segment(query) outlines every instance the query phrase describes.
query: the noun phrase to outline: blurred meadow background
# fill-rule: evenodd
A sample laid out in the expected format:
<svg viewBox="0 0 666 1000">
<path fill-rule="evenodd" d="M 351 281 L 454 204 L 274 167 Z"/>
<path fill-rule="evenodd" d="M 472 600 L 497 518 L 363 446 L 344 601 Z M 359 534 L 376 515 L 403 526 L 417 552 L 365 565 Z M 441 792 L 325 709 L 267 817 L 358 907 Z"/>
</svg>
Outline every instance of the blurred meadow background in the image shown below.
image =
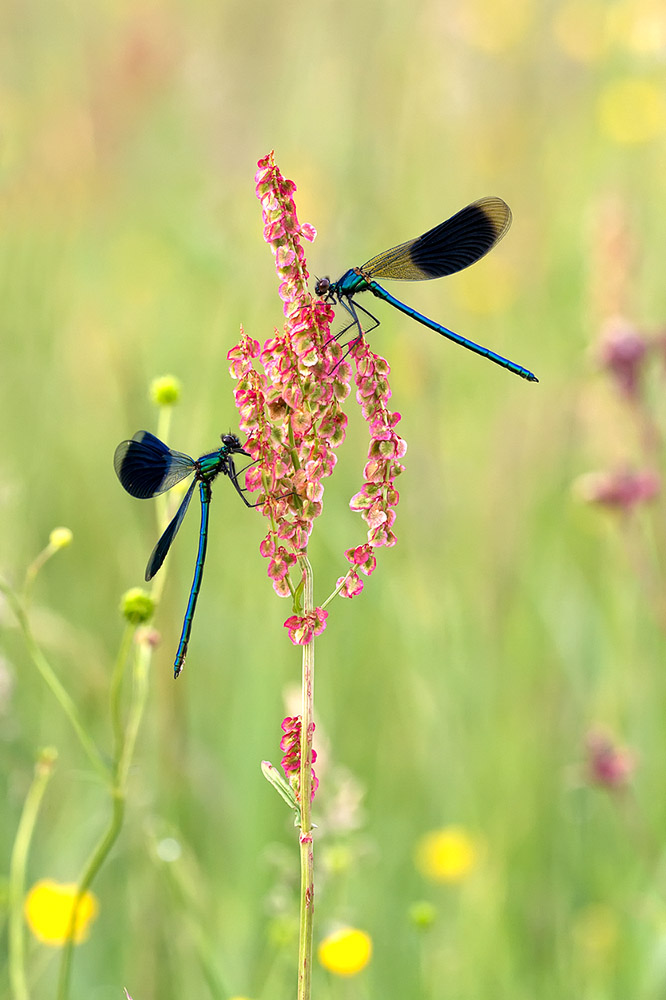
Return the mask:
<svg viewBox="0 0 666 1000">
<path fill-rule="evenodd" d="M 408 445 L 393 549 L 380 551 L 377 571 L 354 601 L 336 600 L 317 648 L 316 945 L 342 925 L 362 931 L 374 949 L 369 964 L 343 977 L 323 952 L 313 975 L 318 1000 L 383 997 L 471 1000 L 649 1000 L 666 997 L 666 689 L 663 500 L 659 498 L 666 319 L 666 10 L 661 0 L 433 0 L 370 2 L 57 2 L 8 0 L 0 13 L 0 424 L 0 575 L 16 590 L 55 526 L 71 528 L 74 540 L 45 564 L 31 588 L 30 619 L 35 637 L 106 760 L 113 750 L 108 690 L 125 627 L 118 609 L 123 592 L 139 584 L 157 535 L 154 504 L 130 499 L 111 467 L 115 445 L 141 428 L 157 431 L 158 413 L 147 391 L 152 378 L 170 373 L 183 383 L 168 440 L 197 457 L 237 424 L 226 354 L 243 328 L 261 341 L 283 320 L 253 181 L 257 159 L 274 147 L 281 171 L 296 182 L 299 218 L 319 231 L 307 254 L 311 274 L 331 276 L 425 230 L 482 195 L 500 195 L 513 208 L 514 224 L 499 248 L 473 268 L 450 279 L 388 288 L 430 317 L 534 370 L 541 382 L 532 385 L 445 341 L 378 302 L 373 348 L 390 361 L 393 401 Z M 153 624 L 163 637 L 152 658 L 120 836 L 93 884 L 100 912 L 73 956 L 72 996 L 95 1000 L 197 997 L 279 1000 L 295 992 L 298 846 L 290 815 L 259 771 L 263 758 L 279 764 L 280 724 L 300 678 L 300 656 L 282 626 L 292 607 L 275 597 L 257 549 L 265 524 L 222 483 L 215 487 L 206 573 L 184 675 L 174 683 L 171 667 L 194 565 L 199 515 L 196 501 L 176 543 Z M 26 884 L 75 881 L 109 821 L 110 798 L 30 655 L 10 606 L 3 600 L 0 672 L 1 840 L 5 880 L 40 747 L 58 748 L 26 860 Z M 345 570 L 343 551 L 365 537 L 347 502 L 359 485 L 368 442 L 352 397 L 349 431 L 310 547 L 318 602 Z M 24 927 L 29 996 L 54 997 L 61 949 Z M 2 906 L 0 997 L 19 996 L 9 985 L 7 905 Z"/>
</svg>

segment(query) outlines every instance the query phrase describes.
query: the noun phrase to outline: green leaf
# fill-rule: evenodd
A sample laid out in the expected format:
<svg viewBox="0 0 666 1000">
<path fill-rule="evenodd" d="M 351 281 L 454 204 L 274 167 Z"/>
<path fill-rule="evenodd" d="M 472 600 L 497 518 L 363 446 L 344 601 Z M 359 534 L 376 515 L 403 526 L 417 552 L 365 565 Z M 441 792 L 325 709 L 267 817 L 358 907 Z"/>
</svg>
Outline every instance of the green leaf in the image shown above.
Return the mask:
<svg viewBox="0 0 666 1000">
<path fill-rule="evenodd" d="M 265 778 L 269 781 L 284 800 L 297 814 L 301 813 L 293 790 L 276 767 L 269 761 L 262 761 L 261 766 L 262 772 Z"/>
</svg>

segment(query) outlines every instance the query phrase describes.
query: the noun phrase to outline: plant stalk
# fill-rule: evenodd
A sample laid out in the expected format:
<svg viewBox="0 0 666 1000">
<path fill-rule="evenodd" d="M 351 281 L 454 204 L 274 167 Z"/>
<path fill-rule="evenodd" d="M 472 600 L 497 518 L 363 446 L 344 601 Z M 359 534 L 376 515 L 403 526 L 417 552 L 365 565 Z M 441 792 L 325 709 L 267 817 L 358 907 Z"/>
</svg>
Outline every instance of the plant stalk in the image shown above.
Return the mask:
<svg viewBox="0 0 666 1000">
<path fill-rule="evenodd" d="M 299 936 L 298 981 L 298 1000 L 311 1000 L 311 976 L 313 945 L 314 889 L 314 864 L 311 813 L 313 719 L 314 669 L 314 637 L 303 649 L 302 672 L 302 695 L 300 761 L 300 833 L 299 837 L 301 878 Z M 304 576 L 303 610 L 306 615 L 314 610 L 312 569 L 307 558 L 303 556 L 300 560 Z"/>
</svg>

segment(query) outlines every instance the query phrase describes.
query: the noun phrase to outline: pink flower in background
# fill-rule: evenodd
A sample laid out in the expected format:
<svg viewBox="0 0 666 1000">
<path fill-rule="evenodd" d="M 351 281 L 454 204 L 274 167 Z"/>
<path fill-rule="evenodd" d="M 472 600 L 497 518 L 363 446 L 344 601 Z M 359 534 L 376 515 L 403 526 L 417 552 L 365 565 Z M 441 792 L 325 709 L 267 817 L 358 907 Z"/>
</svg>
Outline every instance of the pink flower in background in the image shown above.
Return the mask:
<svg viewBox="0 0 666 1000">
<path fill-rule="evenodd" d="M 586 772 L 588 780 L 592 783 L 612 789 L 618 789 L 627 785 L 632 777 L 636 764 L 635 755 L 627 749 L 619 746 L 608 734 L 600 730 L 591 731 L 586 738 L 586 749 L 587 753 Z"/>
<path fill-rule="evenodd" d="M 606 322 L 597 350 L 600 363 L 611 375 L 620 391 L 630 399 L 637 399 L 640 394 L 641 380 L 651 343 L 642 335 L 634 325 L 620 317 L 614 317 Z"/>
<path fill-rule="evenodd" d="M 247 489 L 262 492 L 261 507 L 270 524 L 259 551 L 268 561 L 268 574 L 278 595 L 293 596 L 300 581 L 290 578 L 300 556 L 305 555 L 315 519 L 322 513 L 325 482 L 337 464 L 335 450 L 345 439 L 347 419 L 341 405 L 350 394 L 353 365 L 357 400 L 369 428 L 370 442 L 361 490 L 351 500 L 350 507 L 361 514 L 367 525 L 367 541 L 345 553 L 351 569 L 338 582 L 338 591 L 345 597 L 356 596 L 364 587 L 359 574 L 370 575 L 376 567 L 375 549 L 395 544 L 394 521 L 399 495 L 393 482 L 404 469 L 400 462 L 407 445 L 394 429 L 401 417 L 387 408 L 391 393 L 387 378 L 390 370 L 386 360 L 370 351 L 362 335 L 355 340 L 347 356 L 331 333 L 332 306 L 308 292 L 308 273 L 302 241 L 315 239 L 314 227 L 299 223 L 293 197 L 295 185 L 280 174 L 271 153 L 260 161 L 255 179 L 257 195 L 262 205 L 264 237 L 274 255 L 285 322 L 263 345 L 241 332 L 241 340 L 228 354 L 231 376 L 238 380 L 235 396 L 242 428 L 249 436 L 245 446 L 257 463 L 246 474 Z M 285 623 L 293 643 L 306 643 L 325 628 L 325 611 L 304 618 L 294 615 Z"/>
<path fill-rule="evenodd" d="M 577 493 L 586 501 L 629 513 L 638 504 L 652 501 L 660 492 L 660 480 L 656 473 L 649 470 L 633 472 L 626 469 L 614 472 L 601 472 L 589 473 L 579 478 L 576 484 Z"/>
</svg>

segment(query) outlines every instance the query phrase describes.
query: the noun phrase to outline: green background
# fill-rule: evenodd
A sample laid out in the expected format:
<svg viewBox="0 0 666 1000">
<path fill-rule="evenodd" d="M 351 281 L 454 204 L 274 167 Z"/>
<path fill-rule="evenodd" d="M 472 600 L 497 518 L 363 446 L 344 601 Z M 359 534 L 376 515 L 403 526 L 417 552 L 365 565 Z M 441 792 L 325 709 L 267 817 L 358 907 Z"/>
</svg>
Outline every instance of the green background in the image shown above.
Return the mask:
<svg viewBox="0 0 666 1000">
<path fill-rule="evenodd" d="M 380 303 L 372 348 L 387 357 L 407 450 L 393 549 L 379 552 L 379 567 L 358 599 L 335 602 L 317 648 L 316 705 L 321 788 L 316 801 L 317 941 L 340 922 L 368 931 L 375 947 L 370 967 L 348 982 L 316 968 L 314 996 L 540 1000 L 660 999 L 666 992 L 665 830 L 666 682 L 658 537 L 641 514 L 623 521 L 579 503 L 571 484 L 588 469 L 644 462 L 635 417 L 597 372 L 591 347 L 616 311 L 653 330 L 665 322 L 664 233 L 666 15 L 658 3 L 491 0 L 393 2 L 48 2 L 7 3 L 0 17 L 0 427 L 0 571 L 16 586 L 55 525 L 71 527 L 75 542 L 45 566 L 35 588 L 32 621 L 39 641 L 105 752 L 111 747 L 107 686 L 123 628 L 117 605 L 124 590 L 139 584 L 157 532 L 152 505 L 128 498 L 112 472 L 113 448 L 139 428 L 157 428 L 147 386 L 154 376 L 174 373 L 184 384 L 170 434 L 174 447 L 199 456 L 237 423 L 226 357 L 240 330 L 264 341 L 283 318 L 254 188 L 255 161 L 273 147 L 282 173 L 296 181 L 298 216 L 320 232 L 307 254 L 311 273 L 332 276 L 435 224 L 482 195 L 499 194 L 513 209 L 514 224 L 500 247 L 471 270 L 443 281 L 389 289 L 425 313 L 535 371 L 541 382 L 531 385 L 446 342 Z M 120 998 L 124 984 L 136 1000 L 238 995 L 275 1000 L 295 995 L 297 838 L 285 806 L 260 775 L 260 760 L 279 762 L 280 723 L 299 680 L 300 658 L 282 626 L 291 606 L 274 596 L 258 546 L 266 525 L 221 484 L 215 488 L 208 564 L 185 673 L 175 684 L 170 670 L 194 563 L 198 514 L 191 513 L 178 538 L 155 624 L 162 634 L 132 774 L 126 828 L 94 886 L 101 909 L 89 941 L 76 952 L 73 996 Z M 29 879 L 74 880 L 107 818 L 108 802 L 59 708 L 37 674 L 5 607 L 0 668 L 1 846 L 6 869 L 38 746 L 57 745 L 60 759 L 43 804 L 29 860 Z M 352 397 L 349 432 L 311 544 L 317 602 L 326 597 L 345 568 L 343 552 L 365 536 L 347 501 L 358 489 L 368 442 Z M 479 865 L 460 885 L 430 885 L 413 865 L 414 848 L 424 831 L 457 824 L 484 845 Z M 637 754 L 636 777 L 624 795 L 590 787 L 584 777 L 585 736 L 594 726 L 604 726 Z M 32 941 L 28 956 L 34 997 L 52 997 L 58 955 Z M 426 933 L 410 923 L 409 906 L 430 899 L 439 917 Z M 180 858 L 160 863 L 154 847 L 168 837 L 179 841 Z M 344 831 L 345 808 L 362 791 L 357 829 Z M 635 569 L 644 562 L 656 573 L 652 592 Z M 3 936 L 0 995 L 9 997 Z M 648 406 L 659 409 L 659 371 Z"/>
</svg>

